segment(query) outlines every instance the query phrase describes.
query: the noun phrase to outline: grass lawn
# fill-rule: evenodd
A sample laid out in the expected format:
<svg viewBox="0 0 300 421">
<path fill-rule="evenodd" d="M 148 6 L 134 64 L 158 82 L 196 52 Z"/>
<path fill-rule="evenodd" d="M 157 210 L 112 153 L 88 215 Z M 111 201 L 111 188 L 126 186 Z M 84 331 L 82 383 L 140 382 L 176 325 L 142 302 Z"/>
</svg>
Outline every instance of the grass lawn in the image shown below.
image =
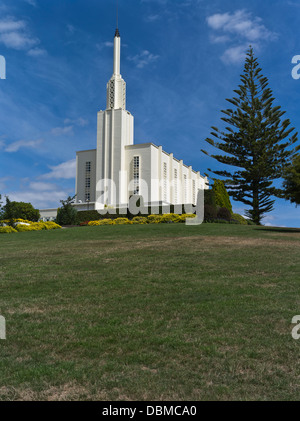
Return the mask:
<svg viewBox="0 0 300 421">
<path fill-rule="evenodd" d="M 188 227 L 183 224 L 84 227 L 62 230 L 0 235 L 0 314 L 6 318 L 7 340 L 0 341 L 0 400 L 281 400 L 300 400 L 300 342 L 291 338 L 292 317 L 300 313 L 300 230 L 215 224 Z"/>
</svg>

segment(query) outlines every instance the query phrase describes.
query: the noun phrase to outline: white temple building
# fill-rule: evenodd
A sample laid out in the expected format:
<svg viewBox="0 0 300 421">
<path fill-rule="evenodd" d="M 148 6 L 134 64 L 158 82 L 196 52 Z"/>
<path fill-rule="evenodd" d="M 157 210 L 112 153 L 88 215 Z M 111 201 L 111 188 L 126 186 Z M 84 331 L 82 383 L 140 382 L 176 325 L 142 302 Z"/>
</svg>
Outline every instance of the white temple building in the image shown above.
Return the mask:
<svg viewBox="0 0 300 421">
<path fill-rule="evenodd" d="M 208 180 L 181 160 L 175 158 L 172 153 L 165 152 L 162 148 L 151 143 L 134 144 L 134 118 L 126 108 L 126 84 L 120 73 L 120 62 L 121 42 L 120 35 L 117 28 L 114 39 L 114 50 L 113 73 L 107 85 L 106 111 L 98 111 L 97 124 L 97 148 L 90 150 L 78 151 L 76 155 L 76 197 L 74 206 L 79 210 L 86 210 L 112 208 L 128 208 L 129 198 L 133 195 L 141 195 L 145 206 L 196 204 L 198 189 L 208 189 Z M 41 216 L 46 217 L 46 211 L 41 211 Z"/>
<path fill-rule="evenodd" d="M 107 85 L 107 96 L 106 111 L 98 111 L 97 134 L 97 149 L 77 152 L 76 189 L 76 204 L 90 203 L 90 210 L 97 200 L 99 206 L 127 207 L 130 195 L 137 194 L 143 196 L 145 205 L 196 203 L 198 189 L 208 188 L 207 178 L 202 176 L 190 166 L 185 165 L 182 160 L 175 159 L 173 154 L 163 151 L 161 146 L 157 146 L 151 143 L 134 144 L 134 118 L 126 108 L 126 84 L 120 73 L 120 52 L 121 42 L 120 35 L 117 28 L 114 39 L 114 53 L 113 74 Z M 102 194 L 105 189 L 108 194 Z"/>
</svg>

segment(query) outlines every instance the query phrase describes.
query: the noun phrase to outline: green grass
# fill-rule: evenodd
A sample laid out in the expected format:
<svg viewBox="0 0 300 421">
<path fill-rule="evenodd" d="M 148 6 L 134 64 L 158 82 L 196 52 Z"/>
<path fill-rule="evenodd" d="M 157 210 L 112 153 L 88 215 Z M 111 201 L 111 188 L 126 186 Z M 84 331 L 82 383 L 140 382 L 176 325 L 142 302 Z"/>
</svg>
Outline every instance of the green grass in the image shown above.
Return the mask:
<svg viewBox="0 0 300 421">
<path fill-rule="evenodd" d="M 299 400 L 299 363 L 300 341 L 293 340 L 291 318 L 300 313 L 299 280 L 300 230 L 261 228 L 250 226 L 212 224 L 190 227 L 180 224 L 91 227 L 0 235 L 0 312 L 7 320 L 7 341 L 0 341 L 0 400 L 19 400 L 286 400 Z"/>
</svg>

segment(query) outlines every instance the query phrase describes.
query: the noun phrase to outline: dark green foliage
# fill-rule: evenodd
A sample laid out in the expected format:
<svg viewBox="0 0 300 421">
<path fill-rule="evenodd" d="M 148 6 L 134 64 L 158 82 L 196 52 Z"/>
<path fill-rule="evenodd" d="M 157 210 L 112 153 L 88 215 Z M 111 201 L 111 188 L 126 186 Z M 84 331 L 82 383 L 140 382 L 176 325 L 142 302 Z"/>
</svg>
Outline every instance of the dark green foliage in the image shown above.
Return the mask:
<svg viewBox="0 0 300 421">
<path fill-rule="evenodd" d="M 284 177 L 284 181 L 283 185 L 284 191 L 283 196 L 292 203 L 296 203 L 296 206 L 300 204 L 300 155 L 298 155 L 293 158 L 292 164 L 285 169 L 283 177 Z"/>
<path fill-rule="evenodd" d="M 0 193 L 0 220 L 4 219 L 3 218 L 3 215 L 4 211 L 2 205 L 3 204 L 2 200 L 2 196 Z"/>
<path fill-rule="evenodd" d="M 218 209 L 217 216 L 218 219 L 223 219 L 227 221 L 230 221 L 231 219 L 232 214 L 231 213 L 226 207 L 222 207 Z"/>
<path fill-rule="evenodd" d="M 16 209 L 14 205 L 12 204 L 15 202 L 11 202 L 8 196 L 6 196 L 6 204 L 3 209 L 4 209 L 3 219 L 10 221 L 7 223 L 12 227 L 14 227 L 15 223 L 14 224 L 14 219 L 17 218 L 16 213 Z"/>
<path fill-rule="evenodd" d="M 205 204 L 204 207 L 204 221 L 211 221 L 217 219 L 217 208 L 211 205 L 207 204 Z"/>
<path fill-rule="evenodd" d="M 246 213 L 256 224 L 260 224 L 264 214 L 273 210 L 274 201 L 271 196 L 278 193 L 272 182 L 281 177 L 285 168 L 296 152 L 292 147 L 297 140 L 297 133 L 293 134 L 294 128 L 290 128 L 290 121 L 281 119 L 285 113 L 279 106 L 273 106 L 274 99 L 271 90 L 268 86 L 268 81 L 261 73 L 258 62 L 253 53 L 254 49 L 250 48 L 247 55 L 243 73 L 241 77 L 241 83 L 235 91 L 236 97 L 227 100 L 234 108 L 221 111 L 225 116 L 221 118 L 226 124 L 224 132 L 213 126 L 211 134 L 217 141 L 207 138 L 207 142 L 222 151 L 222 155 L 210 155 L 220 163 L 235 167 L 235 169 L 218 171 L 211 171 L 215 174 L 226 178 L 225 185 L 234 200 L 240 201 L 249 207 Z"/>
<path fill-rule="evenodd" d="M 3 219 L 10 219 L 12 218 L 28 220 L 33 222 L 37 222 L 40 218 L 40 214 L 38 210 L 33 207 L 31 203 L 27 203 L 21 202 L 10 201 L 8 197 L 6 197 L 6 204 L 3 208 Z"/>
<path fill-rule="evenodd" d="M 204 190 L 204 205 L 207 205 L 211 206 L 216 207 L 216 202 L 215 191 L 211 189 L 207 189 L 209 190 Z"/>
<path fill-rule="evenodd" d="M 236 213 L 232 214 L 232 216 L 233 220 L 238 222 L 239 224 L 243 225 L 247 225 L 247 220 L 242 216 L 238 214 L 234 214 Z"/>
<path fill-rule="evenodd" d="M 214 193 L 216 205 L 222 208 L 227 208 L 231 214 L 232 212 L 232 207 L 229 196 L 223 181 L 222 180 L 214 179 L 214 183 L 212 187 L 212 190 Z"/>
<path fill-rule="evenodd" d="M 103 218 L 102 217 L 96 210 L 90 210 L 88 211 L 78 211 L 77 216 L 77 221 L 79 224 L 88 221 L 95 221 Z"/>
<path fill-rule="evenodd" d="M 77 224 L 78 220 L 77 219 L 77 210 L 71 205 L 75 202 L 74 201 L 75 196 L 71 197 L 69 196 L 65 201 L 63 200 L 59 201 L 62 203 L 62 207 L 58 209 L 57 217 L 56 220 L 59 225 L 73 225 Z"/>
</svg>

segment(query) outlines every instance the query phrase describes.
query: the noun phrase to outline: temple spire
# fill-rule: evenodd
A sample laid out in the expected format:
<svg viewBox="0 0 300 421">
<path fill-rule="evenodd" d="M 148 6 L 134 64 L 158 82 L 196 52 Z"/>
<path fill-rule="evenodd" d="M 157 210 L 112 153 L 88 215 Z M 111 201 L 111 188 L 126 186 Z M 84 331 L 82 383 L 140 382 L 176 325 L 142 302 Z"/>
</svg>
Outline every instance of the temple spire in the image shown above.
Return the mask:
<svg viewBox="0 0 300 421">
<path fill-rule="evenodd" d="M 121 40 L 119 31 L 117 26 L 114 38 L 114 46 L 113 69 L 113 74 L 110 80 L 107 85 L 107 109 L 126 109 L 126 84 L 122 78 L 120 72 L 121 50 Z"/>
</svg>

